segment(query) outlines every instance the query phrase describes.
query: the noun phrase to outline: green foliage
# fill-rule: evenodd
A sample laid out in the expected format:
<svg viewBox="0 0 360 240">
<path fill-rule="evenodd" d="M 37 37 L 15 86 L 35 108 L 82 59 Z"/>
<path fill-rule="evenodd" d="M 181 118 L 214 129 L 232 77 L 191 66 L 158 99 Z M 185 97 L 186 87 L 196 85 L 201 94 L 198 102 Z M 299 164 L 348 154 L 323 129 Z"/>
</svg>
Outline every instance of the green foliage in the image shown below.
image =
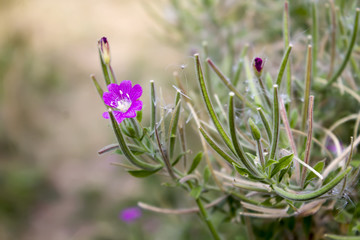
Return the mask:
<svg viewBox="0 0 360 240">
<path fill-rule="evenodd" d="M 204 1 L 195 3 L 190 7 L 182 1 L 172 1 L 171 5 L 175 10 L 176 19 L 173 25 L 165 24 L 169 32 L 177 33 L 181 43 L 188 40 L 200 41 L 199 37 L 205 37 L 207 41 L 203 45 L 203 50 L 194 54 L 194 69 L 199 88 L 184 88 L 178 73 L 174 73 L 177 91 L 171 115 L 156 106 L 157 98 L 154 81 L 150 82 L 151 109 L 151 120 L 149 128 L 140 125 L 141 119 L 117 124 L 110 111 L 111 122 L 122 153 L 132 166 L 124 166 L 137 169 L 128 172 L 135 177 L 146 177 L 157 172 L 170 177 L 173 184 L 166 185 L 184 189 L 194 198 L 199 210 L 199 215 L 206 225 L 214 239 L 220 239 L 216 225 L 209 213 L 219 212 L 226 223 L 230 221 L 246 224 L 248 239 L 264 236 L 268 239 L 279 239 L 284 234 L 294 234 L 300 239 L 306 239 L 314 233 L 313 225 L 319 224 L 315 214 L 319 211 L 337 221 L 348 224 L 355 211 L 334 218 L 324 206 L 331 206 L 336 192 L 343 195 L 356 184 L 357 174 L 352 167 L 341 167 L 351 147 L 344 148 L 344 154 L 337 156 L 328 153 L 327 138 L 346 141 L 351 136 L 358 140 L 357 124 L 353 129 L 348 127 L 335 131 L 337 127 L 349 121 L 345 115 L 357 114 L 360 97 L 353 89 L 357 89 L 356 64 L 350 69 L 346 67 L 351 58 L 360 58 L 353 51 L 359 47 L 355 41 L 360 10 L 354 10 L 354 25 L 351 36 L 343 35 L 351 40 L 346 44 L 337 39 L 325 45 L 327 38 L 319 39 L 323 34 L 328 34 L 334 25 L 324 24 L 326 14 L 336 14 L 315 1 L 309 6 L 299 3 L 285 3 L 283 31 L 285 45 L 283 51 L 275 54 L 262 75 L 254 80 L 250 65 L 248 46 L 240 42 L 241 30 L 231 28 L 243 19 L 234 12 L 245 12 L 251 7 L 264 8 L 270 4 L 262 0 L 260 6 L 254 6 L 249 3 L 235 3 L 230 14 L 220 14 L 222 7 L 218 1 Z M 294 33 L 309 22 L 311 16 L 311 37 L 306 44 L 302 42 L 293 46 L 289 41 Z M 346 49 L 344 59 L 337 60 L 330 52 L 332 48 L 340 52 Z M 186 135 L 179 130 L 186 124 L 190 125 L 194 135 Z M 266 21 L 267 16 L 258 14 L 252 26 L 259 26 L 257 21 Z M 217 35 L 208 35 L 211 31 L 206 24 L 202 24 L 203 19 L 217 31 Z M 185 165 L 192 152 L 197 152 L 189 168 Z M 338 61 L 339 67 L 336 71 L 327 65 L 329 61 L 334 63 Z M 340 106 L 334 104 L 347 98 L 351 103 Z M 196 138 L 198 145 L 190 146 L 185 143 Z M 313 140 L 306 146 L 313 146 L 313 151 L 304 147 L 308 138 Z M 316 101 L 313 108 L 308 105 L 314 94 Z M 291 29 L 289 23 L 298 17 L 299 21 Z M 342 13 L 338 12 L 334 19 L 342 20 Z M 103 68 L 105 80 L 109 74 L 107 68 Z M 345 82 L 340 82 L 340 76 L 349 79 Z M 306 65 L 303 51 L 307 47 Z M 275 221 L 267 222 L 261 218 L 271 218 Z M 329 160 L 323 161 L 323 151 Z M 203 202 L 209 203 L 208 210 L 204 207 Z M 296 225 L 302 225 L 302 231 L 297 230 Z M 224 201 L 218 204 L 217 199 L 222 197 Z M 352 222 L 352 227 L 356 230 L 358 225 Z M 270 30 L 278 24 L 271 23 Z M 203 157 L 207 164 L 200 164 Z M 288 81 L 282 81 L 284 73 Z M 256 216 L 262 220 L 249 219 Z M 312 120 L 316 123 L 312 130 Z M 333 231 L 328 226 L 325 231 Z M 325 105 L 331 102 L 332 108 Z M 253 43 L 256 47 L 261 41 Z M 265 230 L 258 230 L 265 225 Z M 173 34 L 167 34 L 171 39 Z M 225 37 L 220 36 L 223 31 Z"/>
</svg>

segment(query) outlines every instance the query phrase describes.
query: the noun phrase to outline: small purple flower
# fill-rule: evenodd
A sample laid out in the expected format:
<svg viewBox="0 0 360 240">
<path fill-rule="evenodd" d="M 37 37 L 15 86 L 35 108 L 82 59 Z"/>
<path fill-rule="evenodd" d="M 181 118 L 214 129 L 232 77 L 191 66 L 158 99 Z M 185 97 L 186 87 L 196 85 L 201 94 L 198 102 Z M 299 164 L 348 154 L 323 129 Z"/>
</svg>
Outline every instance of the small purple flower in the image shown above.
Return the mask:
<svg viewBox="0 0 360 240">
<path fill-rule="evenodd" d="M 123 221 L 128 223 L 132 222 L 141 217 L 142 213 L 140 208 L 136 207 L 130 207 L 132 208 L 127 208 L 121 211 L 119 215 L 119 218 Z"/>
<path fill-rule="evenodd" d="M 123 80 L 119 85 L 114 83 L 109 84 L 108 87 L 109 92 L 103 92 L 103 99 L 105 104 L 113 108 L 113 112 L 114 116 L 118 123 L 122 122 L 126 118 L 132 118 L 136 117 L 136 111 L 140 111 L 143 105 L 142 101 L 138 100 L 142 94 L 142 88 L 138 83 L 132 87 L 132 83 L 128 80 Z M 104 111 L 103 117 L 107 119 L 109 118 L 109 113 Z"/>
<path fill-rule="evenodd" d="M 98 42 L 98 47 L 100 51 L 101 56 L 105 64 L 110 64 L 110 49 L 108 41 L 106 37 L 102 37 Z"/>
<path fill-rule="evenodd" d="M 338 154 L 336 145 L 335 144 L 333 141 L 334 140 L 328 139 L 326 146 L 327 149 L 331 152 L 336 155 Z M 343 142 L 339 142 L 340 144 L 340 153 L 343 152 L 344 148 L 343 144 L 341 143 Z"/>
<path fill-rule="evenodd" d="M 261 76 L 261 73 L 263 69 L 265 62 L 266 61 L 262 59 L 258 57 L 253 60 L 253 65 L 254 71 L 257 77 L 258 75 L 258 77 Z"/>
</svg>

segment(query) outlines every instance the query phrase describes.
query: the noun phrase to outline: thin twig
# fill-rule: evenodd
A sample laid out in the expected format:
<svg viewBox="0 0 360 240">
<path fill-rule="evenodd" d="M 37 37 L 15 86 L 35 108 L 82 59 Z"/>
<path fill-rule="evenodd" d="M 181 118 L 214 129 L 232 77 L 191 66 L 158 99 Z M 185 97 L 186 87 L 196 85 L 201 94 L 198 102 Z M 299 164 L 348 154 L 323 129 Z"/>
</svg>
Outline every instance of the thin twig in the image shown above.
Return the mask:
<svg viewBox="0 0 360 240">
<path fill-rule="evenodd" d="M 197 207 L 188 208 L 178 209 L 171 209 L 156 207 L 142 202 L 138 202 L 138 206 L 143 209 L 159 213 L 168 214 L 184 214 L 195 213 L 199 212 L 199 208 Z M 211 208 L 217 205 L 229 196 L 223 196 L 219 198 L 210 203 L 205 205 L 204 207 L 207 208 Z"/>
<path fill-rule="evenodd" d="M 308 129 L 307 140 L 306 144 L 304 162 L 309 165 L 311 147 L 312 141 L 313 120 L 313 112 L 314 96 L 310 96 L 309 104 L 308 121 Z M 303 167 L 301 177 L 302 177 L 302 181 L 301 183 L 303 188 L 305 181 L 306 168 L 304 168 Z"/>
</svg>

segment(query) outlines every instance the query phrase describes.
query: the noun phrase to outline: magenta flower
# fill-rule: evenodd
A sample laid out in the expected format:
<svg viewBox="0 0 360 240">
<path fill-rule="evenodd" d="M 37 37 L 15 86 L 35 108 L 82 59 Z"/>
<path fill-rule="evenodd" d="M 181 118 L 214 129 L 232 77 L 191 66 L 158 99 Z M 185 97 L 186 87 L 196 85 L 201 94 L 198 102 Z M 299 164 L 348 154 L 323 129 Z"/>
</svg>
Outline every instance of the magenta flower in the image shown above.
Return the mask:
<svg viewBox="0 0 360 240">
<path fill-rule="evenodd" d="M 103 99 L 105 104 L 113 108 L 113 112 L 114 116 L 118 123 L 122 122 L 126 118 L 132 118 L 136 117 L 136 111 L 140 111 L 142 108 L 142 101 L 138 100 L 142 94 L 142 88 L 138 83 L 132 87 L 132 83 L 128 80 L 123 80 L 119 85 L 114 83 L 108 85 L 109 92 L 103 92 Z M 109 113 L 104 111 L 103 117 L 107 119 L 109 118 Z"/>
<path fill-rule="evenodd" d="M 123 221 L 128 223 L 132 222 L 141 217 L 142 213 L 140 208 L 136 207 L 130 207 L 132 208 L 127 208 L 121 211 L 119 215 L 119 218 Z"/>
</svg>

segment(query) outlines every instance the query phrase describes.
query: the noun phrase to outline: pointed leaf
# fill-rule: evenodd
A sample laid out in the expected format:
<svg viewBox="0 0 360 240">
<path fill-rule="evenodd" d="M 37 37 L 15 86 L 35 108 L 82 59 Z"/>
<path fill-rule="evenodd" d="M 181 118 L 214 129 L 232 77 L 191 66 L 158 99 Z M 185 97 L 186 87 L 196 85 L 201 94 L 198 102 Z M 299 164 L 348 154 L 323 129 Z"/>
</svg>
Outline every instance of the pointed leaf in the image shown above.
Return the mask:
<svg viewBox="0 0 360 240">
<path fill-rule="evenodd" d="M 202 158 L 203 154 L 203 152 L 199 152 L 195 157 L 193 160 L 192 164 L 189 170 L 188 169 L 188 174 L 192 173 L 196 168 L 200 162 Z"/>
<path fill-rule="evenodd" d="M 204 183 L 207 183 L 209 181 L 211 174 L 211 172 L 208 166 L 207 165 L 204 169 L 203 177 L 204 179 Z"/>
<path fill-rule="evenodd" d="M 153 171 L 141 170 L 133 170 L 127 172 L 131 174 L 131 175 L 135 177 L 142 178 L 147 177 L 159 171 L 162 168 L 159 168 Z"/>
<path fill-rule="evenodd" d="M 312 171 L 309 171 L 309 172 L 306 177 L 305 182 L 304 188 L 305 187 L 313 180 L 311 179 L 313 179 L 317 177 Z M 326 162 L 323 161 L 319 162 L 313 167 L 317 172 L 321 173 L 325 165 L 325 163 Z"/>
<path fill-rule="evenodd" d="M 142 119 L 142 112 L 143 114 L 142 110 L 138 111 L 137 110 L 136 117 L 137 121 L 141 123 Z"/>
<path fill-rule="evenodd" d="M 277 161 L 273 159 L 269 159 L 266 163 L 265 168 L 267 168 L 278 162 L 279 161 Z"/>
<path fill-rule="evenodd" d="M 271 170 L 270 178 L 271 178 L 280 171 L 285 168 L 287 168 L 292 161 L 294 155 L 292 154 L 287 156 L 286 156 L 282 158 L 277 162 L 279 163 L 276 163 L 272 171 Z"/>
<path fill-rule="evenodd" d="M 192 189 L 190 193 L 190 195 L 196 199 L 198 199 L 200 196 L 202 191 L 202 187 L 201 186 L 197 186 L 193 188 Z"/>
</svg>

